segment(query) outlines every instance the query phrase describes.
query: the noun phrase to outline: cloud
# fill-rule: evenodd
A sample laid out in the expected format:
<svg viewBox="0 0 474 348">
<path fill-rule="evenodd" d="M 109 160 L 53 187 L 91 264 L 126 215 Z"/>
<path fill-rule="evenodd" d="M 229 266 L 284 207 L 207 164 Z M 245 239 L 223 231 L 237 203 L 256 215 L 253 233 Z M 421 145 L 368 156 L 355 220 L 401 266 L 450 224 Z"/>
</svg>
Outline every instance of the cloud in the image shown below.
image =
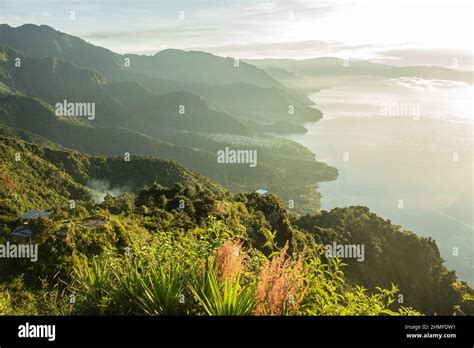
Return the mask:
<svg viewBox="0 0 474 348">
<path fill-rule="evenodd" d="M 374 1 L 316 0 L 162 0 L 158 1 L 142 0 L 131 1 L 119 0 L 108 0 L 88 2 L 73 0 L 66 2 L 58 0 L 44 0 L 40 2 L 32 0 L 0 0 L 0 21 L 16 26 L 26 23 L 46 24 L 58 30 L 84 38 L 94 44 L 108 48 L 119 53 L 154 53 L 163 47 L 191 50 L 205 50 L 215 54 L 248 58 L 278 57 L 305 58 L 328 56 L 351 59 L 368 59 L 395 65 L 437 65 L 451 67 L 455 62 L 460 69 L 472 69 L 472 45 L 469 39 L 473 37 L 464 29 L 471 26 L 472 18 L 465 10 L 468 6 L 462 6 L 449 2 L 431 5 L 419 3 L 391 2 L 383 6 Z M 69 20 L 69 13 L 72 9 L 76 11 L 76 20 Z M 181 9 L 186 16 L 181 21 L 177 15 Z M 407 40 L 419 41 L 412 44 L 396 44 Z M 388 21 L 393 19 L 398 25 L 387 25 Z M 419 47 L 436 47 L 442 47 L 423 50 Z"/>
<path fill-rule="evenodd" d="M 442 66 L 450 68 L 456 68 L 469 70 L 473 70 L 473 55 L 467 46 L 466 50 L 456 49 L 432 48 L 420 49 L 414 48 L 381 50 L 376 53 L 377 57 L 374 59 L 375 61 L 389 64 L 402 66 L 413 65 L 425 65 Z"/>
<path fill-rule="evenodd" d="M 246 8 L 248 10 L 268 10 L 273 9 L 276 7 L 276 3 L 274 2 L 264 2 L 262 3 L 257 3 Z"/>
<path fill-rule="evenodd" d="M 469 86 L 469 84 L 464 82 L 458 81 L 447 80 L 431 79 L 426 79 L 415 77 L 400 77 L 402 78 L 391 79 L 392 84 L 395 85 L 417 90 L 430 90 L 450 88 L 457 88 Z"/>
<path fill-rule="evenodd" d="M 215 32 L 217 29 L 214 27 L 201 27 L 186 25 L 179 25 L 175 26 L 145 29 L 147 28 L 125 30 L 107 30 L 84 33 L 82 37 L 89 39 L 127 39 L 132 37 L 135 38 L 139 37 L 142 38 L 154 38 L 166 36 L 171 37 L 196 36 L 200 36 Z"/>
<path fill-rule="evenodd" d="M 277 42 L 265 43 L 232 44 L 224 45 L 202 46 L 197 46 L 192 49 L 208 51 L 221 55 L 233 56 L 241 58 L 263 58 L 270 57 L 293 58 L 301 59 L 328 56 L 357 59 L 357 58 L 366 56 L 366 51 L 373 51 L 381 48 L 381 45 L 371 44 L 348 45 L 336 40 L 306 40 L 302 41 Z"/>
<path fill-rule="evenodd" d="M 279 2 L 264 3 L 256 4 L 248 7 L 242 6 L 233 9 L 231 13 L 235 16 L 237 13 L 240 20 L 244 20 L 248 22 L 260 22 L 264 20 L 276 21 L 289 19 L 290 11 L 294 18 L 299 20 L 308 19 L 313 20 L 334 13 L 344 5 L 340 2 L 335 1 L 331 3 L 327 2 L 301 1 L 277 1 Z M 344 6 L 348 6 L 347 2 Z"/>
</svg>

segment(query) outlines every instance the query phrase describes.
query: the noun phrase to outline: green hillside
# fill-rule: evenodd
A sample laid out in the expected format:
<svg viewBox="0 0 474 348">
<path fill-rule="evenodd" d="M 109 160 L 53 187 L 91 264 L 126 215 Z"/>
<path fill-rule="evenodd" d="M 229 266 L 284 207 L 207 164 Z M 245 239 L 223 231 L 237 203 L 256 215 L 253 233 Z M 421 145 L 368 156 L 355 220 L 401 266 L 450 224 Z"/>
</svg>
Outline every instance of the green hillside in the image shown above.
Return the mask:
<svg viewBox="0 0 474 348">
<path fill-rule="evenodd" d="M 279 195 L 286 201 L 293 200 L 295 204 L 295 210 L 302 212 L 313 212 L 319 210 L 319 195 L 314 188 L 316 183 L 336 179 L 337 171 L 333 168 L 314 160 L 314 155 L 301 145 L 283 139 L 239 136 L 227 134 L 201 134 L 186 132 L 175 132 L 163 131 L 156 134 L 157 138 L 126 128 L 94 126 L 93 121 L 87 124 L 72 117 L 56 117 L 51 107 L 37 99 L 21 96 L 7 95 L 0 98 L 3 107 L 0 111 L 0 124 L 16 129 L 26 130 L 68 148 L 90 153 L 118 156 L 124 156 L 124 154 L 152 156 L 163 159 L 173 160 L 214 180 L 233 192 L 251 191 L 264 187 Z M 242 164 L 226 165 L 219 164 L 216 160 L 217 151 L 226 147 L 247 149 L 259 151 L 258 166 L 254 168 Z M 284 167 L 282 163 L 294 163 L 296 166 Z"/>
<path fill-rule="evenodd" d="M 367 208 L 352 207 L 301 217 L 288 213 L 280 200 L 272 195 L 247 194 L 229 195 L 199 176 L 171 162 L 139 157 L 128 163 L 119 158 L 89 156 L 75 152 L 52 149 L 2 137 L 0 143 L 2 154 L 0 165 L 0 204 L 2 208 L 0 240 L 11 240 L 9 233 L 18 223 L 17 218 L 29 208 L 48 209 L 54 214 L 27 223 L 33 234 L 32 241 L 39 245 L 37 263 L 24 259 L 7 259 L 0 261 L 0 314 L 58 315 L 75 314 L 117 314 L 153 315 L 172 314 L 205 315 L 384 315 L 451 314 L 472 314 L 472 290 L 444 267 L 435 242 L 404 231 L 369 212 Z M 342 241 L 368 245 L 370 276 L 351 261 L 347 266 L 339 260 L 325 256 L 323 247 L 325 243 Z M 105 179 L 111 181 L 111 187 L 127 184 L 134 186 L 149 184 L 145 188 L 116 196 L 106 195 L 102 203 L 93 203 L 93 191 L 86 186 L 92 179 Z M 64 231 L 65 237 L 58 236 L 56 231 Z M 78 200 L 73 208 L 70 199 Z M 18 152 L 21 160 L 13 160 Z M 168 295 L 163 297 L 164 288 Z"/>
<path fill-rule="evenodd" d="M 168 186 L 178 183 L 196 185 L 203 185 L 214 192 L 220 192 L 219 188 L 198 175 L 173 162 L 137 156 L 132 157 L 130 161 L 125 161 L 123 157 L 113 157 L 93 156 L 82 153 L 61 148 L 53 148 L 22 141 L 15 138 L 1 136 L 0 143 L 2 156 L 1 163 L 2 186 L 0 195 L 2 199 L 2 220 L 7 221 L 15 220 L 21 210 L 25 210 L 33 208 L 44 209 L 69 205 L 69 200 L 89 200 L 98 194 L 93 186 L 89 187 L 89 180 L 107 181 L 111 188 L 120 187 L 131 192 L 137 191 L 145 185 L 156 183 Z"/>
</svg>

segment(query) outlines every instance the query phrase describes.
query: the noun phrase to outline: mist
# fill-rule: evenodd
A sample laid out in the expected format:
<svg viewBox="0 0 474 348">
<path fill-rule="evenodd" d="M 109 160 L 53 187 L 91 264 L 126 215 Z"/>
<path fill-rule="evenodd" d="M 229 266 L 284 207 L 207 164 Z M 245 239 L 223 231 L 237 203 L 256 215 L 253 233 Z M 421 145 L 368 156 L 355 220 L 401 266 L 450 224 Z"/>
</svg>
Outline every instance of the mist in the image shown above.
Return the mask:
<svg viewBox="0 0 474 348">
<path fill-rule="evenodd" d="M 103 202 L 107 194 L 117 197 L 124 193 L 132 191 L 130 186 L 126 185 L 122 186 L 113 186 L 109 180 L 103 179 L 91 179 L 87 181 L 87 186 L 91 188 L 93 191 L 91 194 L 91 198 L 95 203 L 99 203 Z"/>
</svg>

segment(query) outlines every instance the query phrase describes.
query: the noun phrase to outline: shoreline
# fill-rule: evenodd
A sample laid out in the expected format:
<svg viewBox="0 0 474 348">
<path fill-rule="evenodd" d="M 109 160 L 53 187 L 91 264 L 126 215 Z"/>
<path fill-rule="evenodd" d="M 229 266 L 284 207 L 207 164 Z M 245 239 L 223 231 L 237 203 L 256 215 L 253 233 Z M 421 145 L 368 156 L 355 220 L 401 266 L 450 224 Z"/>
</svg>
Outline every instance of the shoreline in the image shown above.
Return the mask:
<svg viewBox="0 0 474 348">
<path fill-rule="evenodd" d="M 450 149 L 444 149 L 448 146 L 458 149 L 460 145 L 469 146 L 466 142 L 473 141 L 468 136 L 469 128 L 457 122 L 427 118 L 421 118 L 411 124 L 407 118 L 394 118 L 378 117 L 375 122 L 373 117 L 360 118 L 353 116 L 343 118 L 339 117 L 325 118 L 311 124 L 306 134 L 288 134 L 280 137 L 296 142 L 309 149 L 315 156 L 316 160 L 336 168 L 339 174 L 336 180 L 318 184 L 318 191 L 321 196 L 321 210 L 330 210 L 336 207 L 359 205 L 368 207 L 370 211 L 401 226 L 403 230 L 409 230 L 421 237 L 435 239 L 441 254 L 446 260 L 446 265 L 455 270 L 461 280 L 465 281 L 472 286 L 474 281 L 469 259 L 472 253 L 467 246 L 472 245 L 472 233 L 474 228 L 469 220 L 473 217 L 462 213 L 473 204 L 469 202 L 469 192 L 473 190 L 466 178 L 469 174 L 468 160 L 472 152 L 469 148 L 460 153 L 460 158 L 465 161 L 459 164 L 450 162 Z M 345 163 L 341 156 L 345 149 L 350 153 L 351 160 Z M 398 209 L 396 204 L 401 198 L 405 204 L 404 209 Z M 453 256 L 454 247 L 459 248 L 461 257 Z M 465 137 L 453 137 L 452 134 L 465 134 Z M 372 135 L 367 126 L 372 126 L 375 131 Z M 417 125 L 408 131 L 406 125 Z M 462 189 L 467 190 L 463 196 Z M 390 122 L 390 127 L 384 123 Z M 467 122 L 472 126 L 474 122 Z M 438 138 L 438 134 L 445 135 Z M 424 140 L 430 139 L 431 143 Z"/>
</svg>

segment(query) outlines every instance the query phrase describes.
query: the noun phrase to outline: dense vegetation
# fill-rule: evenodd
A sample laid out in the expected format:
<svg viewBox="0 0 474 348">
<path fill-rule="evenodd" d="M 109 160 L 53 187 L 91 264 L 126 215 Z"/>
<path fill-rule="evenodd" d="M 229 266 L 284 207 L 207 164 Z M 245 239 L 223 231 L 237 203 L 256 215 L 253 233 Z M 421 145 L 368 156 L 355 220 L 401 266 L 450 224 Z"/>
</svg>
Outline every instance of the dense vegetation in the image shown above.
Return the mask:
<svg viewBox="0 0 474 348">
<path fill-rule="evenodd" d="M 304 123 L 321 118 L 321 112 L 311 106 L 298 74 L 318 75 L 313 61 L 291 62 L 284 66 L 274 66 L 266 61 L 256 62 L 266 70 L 244 62 L 200 52 L 165 50 L 153 56 L 121 55 L 45 26 L 27 25 L 16 28 L 0 24 L 0 246 L 18 242 L 38 244 L 38 260 L 0 257 L 0 314 L 64 315 L 68 314 L 199 315 L 369 315 L 474 314 L 473 290 L 446 269 L 434 240 L 419 237 L 371 213 L 365 206 L 320 211 L 317 183 L 336 179 L 338 170 L 314 159 L 314 154 L 301 145 L 265 133 L 305 132 Z M 252 168 L 246 163 L 223 165 L 216 161 L 216 152 L 227 147 L 258 152 L 258 166 Z M 96 103 L 95 119 L 56 116 L 55 103 L 64 101 Z M 365 262 L 331 257 L 325 253 L 325 246 L 332 243 L 365 245 Z M 22 222 L 19 217 L 30 209 L 48 210 L 52 215 Z M 20 225 L 34 232 L 29 240 L 16 240 L 10 233 Z M 341 62 L 329 61 L 318 67 L 328 72 Z M 348 69 L 353 73 L 362 73 L 366 67 L 364 62 Z M 377 66 L 383 76 L 391 76 L 399 71 Z M 293 87 L 300 84 L 300 92 L 282 85 L 283 80 Z M 266 195 L 256 193 L 257 188 L 269 191 Z"/>
<path fill-rule="evenodd" d="M 289 214 L 280 200 L 271 194 L 261 195 L 256 193 L 231 195 L 206 180 L 174 163 L 144 158 L 134 159 L 132 167 L 120 158 L 98 157 L 35 145 L 10 138 L 1 138 L 2 154 L 0 184 L 1 236 L 2 244 L 11 239 L 9 233 L 18 223 L 17 219 L 27 208 L 53 209 L 55 214 L 27 223 L 34 232 L 33 242 L 39 245 L 38 262 L 22 259 L 1 259 L 0 264 L 1 314 L 136 314 L 150 315 L 167 314 L 212 315 L 380 315 L 453 314 L 472 314 L 472 291 L 443 266 L 435 242 L 406 232 L 359 206 L 302 216 Z M 360 263 L 326 257 L 323 246 L 334 241 L 366 244 L 366 262 Z M 116 185 L 128 179 L 132 191 L 117 196 L 107 195 L 101 203 L 93 202 L 93 189 L 87 186 L 89 178 L 98 178 L 101 173 Z M 55 235 L 58 230 L 67 230 L 66 238 Z M 143 177 L 138 174 L 157 172 L 161 175 Z M 16 153 L 21 153 L 21 160 L 14 161 Z M 74 208 L 69 205 L 70 200 L 77 200 Z"/>
</svg>

